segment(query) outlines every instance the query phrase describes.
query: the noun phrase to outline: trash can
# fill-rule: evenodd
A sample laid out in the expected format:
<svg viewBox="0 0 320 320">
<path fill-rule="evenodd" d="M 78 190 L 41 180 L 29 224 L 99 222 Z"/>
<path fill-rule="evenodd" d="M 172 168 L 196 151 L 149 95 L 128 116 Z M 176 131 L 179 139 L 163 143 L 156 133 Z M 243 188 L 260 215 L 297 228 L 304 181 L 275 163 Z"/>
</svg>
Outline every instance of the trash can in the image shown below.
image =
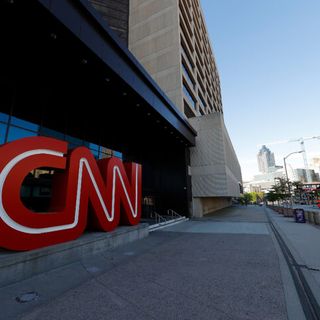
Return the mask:
<svg viewBox="0 0 320 320">
<path fill-rule="evenodd" d="M 294 212 L 295 222 L 298 223 L 304 223 L 306 222 L 305 217 L 304 209 L 294 209 L 294 210 L 293 214 Z"/>
</svg>

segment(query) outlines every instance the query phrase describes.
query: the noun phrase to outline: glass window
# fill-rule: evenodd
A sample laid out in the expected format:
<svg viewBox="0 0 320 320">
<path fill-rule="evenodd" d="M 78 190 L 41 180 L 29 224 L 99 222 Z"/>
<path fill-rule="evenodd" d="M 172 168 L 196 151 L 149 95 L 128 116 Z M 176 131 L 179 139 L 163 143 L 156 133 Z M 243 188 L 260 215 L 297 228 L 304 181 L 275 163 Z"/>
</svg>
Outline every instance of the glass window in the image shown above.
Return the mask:
<svg viewBox="0 0 320 320">
<path fill-rule="evenodd" d="M 196 109 L 196 103 L 189 90 L 184 84 L 183 86 L 183 90 L 185 94 L 188 99 L 189 102 L 191 103 L 192 107 Z"/>
<path fill-rule="evenodd" d="M 187 68 L 184 63 L 182 63 L 182 67 L 185 75 L 187 79 L 193 88 L 195 87 L 194 81 L 191 78 L 189 70 Z"/>
<path fill-rule="evenodd" d="M 69 136 L 66 136 L 66 140 L 72 144 L 76 146 L 78 146 L 78 147 L 83 145 L 83 140 L 73 137 Z"/>
<path fill-rule="evenodd" d="M 91 149 L 90 151 L 94 156 L 96 159 L 99 159 L 99 152 L 97 150 L 93 150 Z"/>
<path fill-rule="evenodd" d="M 111 154 L 107 154 L 102 152 L 99 152 L 99 159 L 110 158 L 111 156 Z"/>
<path fill-rule="evenodd" d="M 27 130 L 19 128 L 12 126 L 9 128 L 8 141 L 8 142 L 16 140 L 27 137 L 33 136 L 37 136 L 37 133 Z"/>
<path fill-rule="evenodd" d="M 62 140 L 64 140 L 64 134 L 61 133 L 57 131 L 44 127 L 42 127 L 40 131 L 40 133 L 42 136 L 51 137 Z"/>
<path fill-rule="evenodd" d="M 89 143 L 88 146 L 91 150 L 95 150 L 98 151 L 99 150 L 99 146 L 95 144 L 91 143 Z"/>
<path fill-rule="evenodd" d="M 7 122 L 9 118 L 9 115 L 5 114 L 0 112 L 0 121 L 5 122 Z"/>
<path fill-rule="evenodd" d="M 7 125 L 0 123 L 0 144 L 4 144 L 5 142 L 5 138 L 7 127 Z"/>
<path fill-rule="evenodd" d="M 206 104 L 201 94 L 200 95 L 200 91 L 199 94 L 200 102 L 203 108 L 205 109 L 206 108 Z"/>
<path fill-rule="evenodd" d="M 114 151 L 113 154 L 113 156 L 118 158 L 122 159 L 122 153 L 117 151 Z"/>
<path fill-rule="evenodd" d="M 22 120 L 18 118 L 14 117 L 11 117 L 11 124 L 17 125 L 17 126 L 34 131 L 38 131 L 39 129 L 39 125 L 37 125 L 28 121 Z"/>
</svg>

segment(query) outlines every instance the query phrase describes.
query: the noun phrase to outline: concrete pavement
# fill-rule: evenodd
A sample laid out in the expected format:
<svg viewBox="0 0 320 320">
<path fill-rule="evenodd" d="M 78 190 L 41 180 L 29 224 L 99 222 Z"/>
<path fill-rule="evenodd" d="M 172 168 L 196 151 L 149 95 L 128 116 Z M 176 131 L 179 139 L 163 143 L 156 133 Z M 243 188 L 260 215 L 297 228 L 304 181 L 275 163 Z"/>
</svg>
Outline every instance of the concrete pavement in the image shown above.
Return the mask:
<svg viewBox="0 0 320 320">
<path fill-rule="evenodd" d="M 111 250 L 107 250 L 97 256 L 87 256 L 81 261 L 0 289 L 1 313 L 3 319 L 127 319 L 255 319 L 299 319 L 304 319 L 294 287 L 285 263 L 270 227 L 264 208 L 249 206 L 226 209 L 205 219 L 186 222 L 154 232 L 148 238 Z M 35 292 L 39 295 L 34 301 L 27 303 L 18 303 L 15 298 L 26 292 Z"/>
<path fill-rule="evenodd" d="M 288 247 L 299 269 L 305 278 L 318 305 L 319 308 L 320 303 L 320 253 L 319 249 L 320 239 L 320 227 L 316 225 L 307 223 L 295 223 L 293 217 L 285 217 L 269 209 L 267 209 L 269 216 Z"/>
</svg>

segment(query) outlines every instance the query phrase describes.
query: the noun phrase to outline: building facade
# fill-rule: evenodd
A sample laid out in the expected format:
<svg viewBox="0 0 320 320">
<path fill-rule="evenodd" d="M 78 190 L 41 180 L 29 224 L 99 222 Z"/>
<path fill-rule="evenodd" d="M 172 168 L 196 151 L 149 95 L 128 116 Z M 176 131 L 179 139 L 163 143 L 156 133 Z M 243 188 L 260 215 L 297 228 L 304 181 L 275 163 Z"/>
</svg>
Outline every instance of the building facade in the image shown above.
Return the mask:
<svg viewBox="0 0 320 320">
<path fill-rule="evenodd" d="M 259 151 L 258 156 L 257 154 L 258 165 L 259 171 L 263 173 L 268 173 L 270 170 L 273 171 L 272 168 L 275 167 L 275 160 L 274 155 L 264 144 Z"/>
<path fill-rule="evenodd" d="M 129 49 L 145 67 L 162 89 L 187 118 L 218 112 L 222 112 L 222 104 L 219 77 L 204 18 L 199 0 L 172 0 L 168 1 L 144 0 L 131 0 L 130 4 L 129 17 Z"/>
<path fill-rule="evenodd" d="M 316 173 L 315 170 L 311 169 L 298 168 L 290 170 L 289 171 L 288 176 L 289 174 L 289 179 L 293 181 L 299 181 L 303 183 L 307 183 L 308 181 L 308 176 L 311 177 L 311 182 L 318 182 L 319 180 L 319 174 Z"/>
<path fill-rule="evenodd" d="M 89 147 L 97 159 L 113 156 L 121 157 L 125 161 L 140 163 L 143 167 L 142 190 L 143 212 L 147 214 L 151 209 L 163 213 L 169 208 L 188 216 L 191 190 L 189 182 L 186 154 L 189 147 L 194 145 L 196 132 L 126 47 L 123 38 L 119 39 L 106 24 L 99 13 L 85 0 L 77 2 L 71 1 L 35 1 L 31 3 L 17 0 L 13 2 L 7 1 L 1 2 L 0 14 L 2 47 L 0 67 L 2 71 L 0 77 L 1 90 L 0 99 L 0 140 L 1 144 L 25 137 L 36 136 L 46 136 L 68 141 L 70 149 L 81 145 Z M 39 186 L 30 197 L 27 192 L 23 192 L 24 204 L 31 205 L 34 210 L 45 210 L 50 201 L 50 184 L 57 171 L 41 167 L 42 173 L 32 171 L 24 183 L 24 190 L 30 190 L 30 184 Z M 44 191 L 39 195 L 38 189 Z"/>
<path fill-rule="evenodd" d="M 97 159 L 113 156 L 121 157 L 125 161 L 133 161 L 143 165 L 143 211 L 146 215 L 153 211 L 164 213 L 170 208 L 184 215 L 199 215 L 230 204 L 231 198 L 240 195 L 241 174 L 240 167 L 224 124 L 219 78 L 199 1 L 175 1 L 82 0 L 76 5 L 73 1 L 55 2 L 39 0 L 31 4 L 18 0 L 12 3 L 6 1 L 1 4 L 1 34 L 5 49 L 1 51 L 1 72 L 0 80 L 2 88 L 0 111 L 0 143 L 5 143 L 24 137 L 39 135 L 53 137 L 69 142 L 70 148 L 82 145 L 89 147 Z M 56 171 L 41 167 L 38 172 L 31 172 L 25 183 L 24 202 L 36 210 L 45 210 L 50 200 L 50 183 Z M 205 144 L 216 140 L 220 133 L 224 137 L 216 146 L 220 150 L 205 164 L 211 168 L 207 181 L 210 186 L 221 183 L 225 192 L 215 193 L 213 189 L 205 194 L 198 193 L 196 185 L 199 180 L 199 155 L 206 153 Z M 28 196 L 28 186 L 36 184 L 48 193 L 40 197 L 36 191 L 33 197 Z M 197 130 L 192 126 L 201 127 L 206 125 L 214 126 L 209 130 Z M 220 170 L 221 161 L 225 161 L 224 170 Z M 197 135 L 200 149 L 195 146 Z"/>
<path fill-rule="evenodd" d="M 196 138 L 196 145 L 190 148 L 190 155 L 192 186 L 192 195 L 193 199 L 192 206 L 192 211 L 194 216 L 200 217 L 206 214 L 231 205 L 232 203 L 232 198 L 237 198 L 242 188 L 242 182 L 241 169 L 231 142 L 221 113 L 216 112 L 208 115 L 193 118 L 189 119 L 198 134 Z"/>
<path fill-rule="evenodd" d="M 160 87 L 179 109 L 197 131 L 196 146 L 190 149 L 190 173 L 192 189 L 192 201 L 190 205 L 190 210 L 194 216 L 201 216 L 205 214 L 230 205 L 232 197 L 239 197 L 242 183 L 241 170 L 224 122 L 219 75 L 210 42 L 200 1 L 196 0 L 172 0 L 166 1 L 144 0 L 132 0 L 129 5 L 129 49 L 144 66 Z"/>
</svg>

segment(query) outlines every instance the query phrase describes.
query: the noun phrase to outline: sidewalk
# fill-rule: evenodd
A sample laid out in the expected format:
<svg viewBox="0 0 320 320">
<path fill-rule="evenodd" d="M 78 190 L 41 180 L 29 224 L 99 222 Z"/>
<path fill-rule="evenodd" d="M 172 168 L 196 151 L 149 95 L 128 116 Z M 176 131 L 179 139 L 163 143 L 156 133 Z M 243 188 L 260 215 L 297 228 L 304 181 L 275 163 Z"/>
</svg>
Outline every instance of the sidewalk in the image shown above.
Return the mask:
<svg viewBox="0 0 320 320">
<path fill-rule="evenodd" d="M 295 223 L 294 218 L 292 217 L 284 217 L 283 215 L 279 214 L 272 210 L 267 208 L 267 211 L 274 225 L 289 248 L 297 263 L 297 264 L 301 266 L 301 269 L 319 305 L 320 305 L 320 252 L 319 248 L 320 244 L 320 227 L 307 223 Z"/>
<path fill-rule="evenodd" d="M 215 215 L 212 220 L 188 221 L 151 233 L 149 237 L 102 253 L 97 256 L 87 257 L 82 261 L 0 289 L 1 315 L 5 320 L 50 320 L 79 319 L 94 320 L 101 319 L 160 320 L 164 319 L 199 320 L 287 320 L 289 313 L 286 303 L 285 286 L 288 284 L 283 281 L 281 267 L 264 209 L 260 207 L 234 207 Z M 18 303 L 14 298 L 28 292 L 37 292 L 40 298 L 28 303 Z M 300 320 L 305 319 L 296 313 L 289 319 Z"/>
</svg>

